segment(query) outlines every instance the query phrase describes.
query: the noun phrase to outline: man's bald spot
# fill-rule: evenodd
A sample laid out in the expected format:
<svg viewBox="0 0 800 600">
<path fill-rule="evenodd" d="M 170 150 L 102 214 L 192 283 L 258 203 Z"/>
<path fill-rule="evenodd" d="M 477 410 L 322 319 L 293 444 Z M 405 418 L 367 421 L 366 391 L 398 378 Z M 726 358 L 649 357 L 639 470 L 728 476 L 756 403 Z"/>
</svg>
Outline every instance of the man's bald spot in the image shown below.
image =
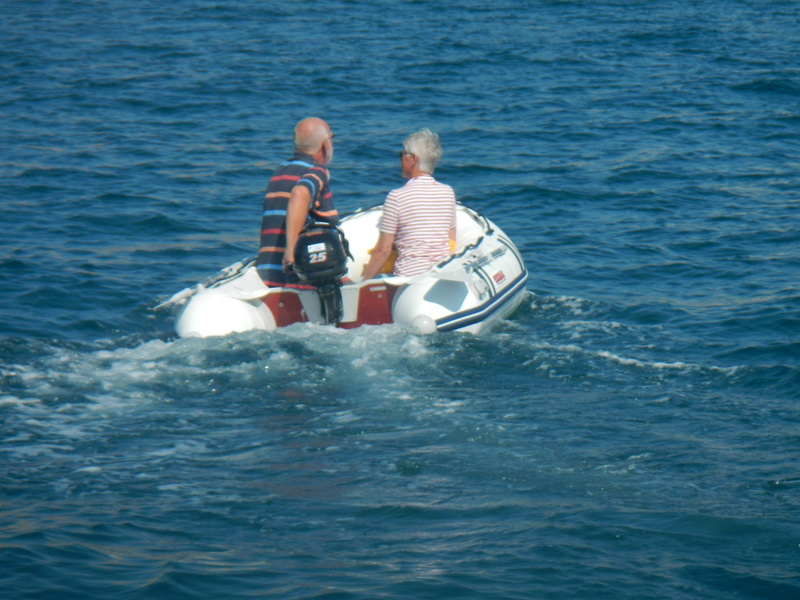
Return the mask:
<svg viewBox="0 0 800 600">
<path fill-rule="evenodd" d="M 324 142 L 331 134 L 329 126 L 324 120 L 314 117 L 310 117 L 302 120 L 296 125 L 294 133 L 294 139 L 295 151 L 302 152 L 314 153 L 320 150 Z"/>
</svg>

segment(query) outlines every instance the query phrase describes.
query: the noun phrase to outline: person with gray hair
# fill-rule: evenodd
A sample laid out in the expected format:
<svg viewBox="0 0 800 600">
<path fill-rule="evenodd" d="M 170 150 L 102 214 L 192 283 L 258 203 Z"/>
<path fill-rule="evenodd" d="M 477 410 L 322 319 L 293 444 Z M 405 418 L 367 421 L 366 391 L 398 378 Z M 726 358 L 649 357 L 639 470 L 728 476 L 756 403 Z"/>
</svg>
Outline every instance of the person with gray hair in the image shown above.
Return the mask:
<svg viewBox="0 0 800 600">
<path fill-rule="evenodd" d="M 400 156 L 402 176 L 408 180 L 403 187 L 393 190 L 386 197 L 379 227 L 379 237 L 364 272 L 363 280 L 370 279 L 387 270 L 387 261 L 395 248 L 398 254 L 391 271 L 393 275 L 412 277 L 423 273 L 436 263 L 449 255 L 455 245 L 456 221 L 456 200 L 452 187 L 434 180 L 433 173 L 442 155 L 442 149 L 437 134 L 426 128 L 408 136 L 404 141 Z"/>
<path fill-rule="evenodd" d="M 425 173 L 432 174 L 442 156 L 442 150 L 438 135 L 427 128 L 421 130 L 408 136 L 403 143 L 403 149 L 406 154 L 416 156 L 419 161 L 419 170 Z"/>
</svg>

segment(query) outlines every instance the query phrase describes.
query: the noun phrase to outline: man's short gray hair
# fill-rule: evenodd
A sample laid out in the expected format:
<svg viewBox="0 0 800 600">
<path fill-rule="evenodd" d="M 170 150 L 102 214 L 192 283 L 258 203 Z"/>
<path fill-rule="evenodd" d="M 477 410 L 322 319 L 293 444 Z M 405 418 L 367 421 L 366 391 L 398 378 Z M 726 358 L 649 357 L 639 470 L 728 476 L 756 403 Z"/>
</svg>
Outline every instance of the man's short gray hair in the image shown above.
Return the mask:
<svg viewBox="0 0 800 600">
<path fill-rule="evenodd" d="M 419 168 L 421 171 L 429 174 L 433 173 L 442 155 L 442 150 L 438 135 L 426 127 L 417 132 L 411 134 L 403 141 L 403 148 L 406 153 L 417 155 Z"/>
</svg>

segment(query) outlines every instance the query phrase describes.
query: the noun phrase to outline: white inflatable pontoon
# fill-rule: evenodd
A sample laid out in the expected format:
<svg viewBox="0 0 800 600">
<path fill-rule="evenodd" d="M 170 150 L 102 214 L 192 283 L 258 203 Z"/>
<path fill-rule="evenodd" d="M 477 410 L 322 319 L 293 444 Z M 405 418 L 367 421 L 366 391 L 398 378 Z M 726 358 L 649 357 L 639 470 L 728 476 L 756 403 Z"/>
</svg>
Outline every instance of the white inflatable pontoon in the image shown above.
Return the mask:
<svg viewBox="0 0 800 600">
<path fill-rule="evenodd" d="M 355 213 L 343 219 L 339 225 L 347 239 L 352 259 L 347 262 L 346 278 L 352 281 L 341 285 L 341 314 L 337 325 L 342 328 L 396 323 L 422 334 L 456 330 L 479 334 L 512 313 L 523 299 L 528 274 L 518 250 L 505 234 L 488 219 L 459 204 L 457 208 L 456 252 L 421 275 L 409 278 L 390 276 L 361 282 L 361 276 L 369 259 L 369 252 L 377 242 L 381 206 Z M 266 287 L 260 278 L 253 258 L 230 265 L 206 282 L 181 291 L 160 306 L 178 306 L 175 327 L 180 337 L 207 337 L 257 329 L 268 330 L 303 322 L 326 323 L 325 310 L 316 289 L 302 290 Z"/>
</svg>

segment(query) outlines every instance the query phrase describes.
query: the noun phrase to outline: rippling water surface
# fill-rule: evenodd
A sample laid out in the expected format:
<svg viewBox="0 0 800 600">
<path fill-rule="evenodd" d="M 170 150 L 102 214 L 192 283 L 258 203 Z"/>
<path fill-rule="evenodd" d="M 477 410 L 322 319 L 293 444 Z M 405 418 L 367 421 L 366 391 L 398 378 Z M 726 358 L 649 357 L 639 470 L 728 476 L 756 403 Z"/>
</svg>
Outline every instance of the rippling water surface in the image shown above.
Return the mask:
<svg viewBox="0 0 800 600">
<path fill-rule="evenodd" d="M 153 2 L 9 1 L 0 6 L 0 280 L 0 591 L 8 598 L 441 598 L 786 599 L 800 596 L 800 412 L 800 181 L 800 13 L 795 2 L 773 0 L 452 2 L 335 0 L 277 3 Z M 342 213 L 381 202 L 387 191 L 402 184 L 395 154 L 404 135 L 425 125 L 440 132 L 446 153 L 436 175 L 454 187 L 461 201 L 489 216 L 516 241 L 532 275 L 519 312 L 489 335 L 440 334 L 420 338 L 393 326 L 341 331 L 308 325 L 201 340 L 176 340 L 169 311 L 153 308 L 172 293 L 255 251 L 261 196 L 272 167 L 289 153 L 294 122 L 310 114 L 326 117 L 337 135 L 332 187 Z"/>
</svg>

